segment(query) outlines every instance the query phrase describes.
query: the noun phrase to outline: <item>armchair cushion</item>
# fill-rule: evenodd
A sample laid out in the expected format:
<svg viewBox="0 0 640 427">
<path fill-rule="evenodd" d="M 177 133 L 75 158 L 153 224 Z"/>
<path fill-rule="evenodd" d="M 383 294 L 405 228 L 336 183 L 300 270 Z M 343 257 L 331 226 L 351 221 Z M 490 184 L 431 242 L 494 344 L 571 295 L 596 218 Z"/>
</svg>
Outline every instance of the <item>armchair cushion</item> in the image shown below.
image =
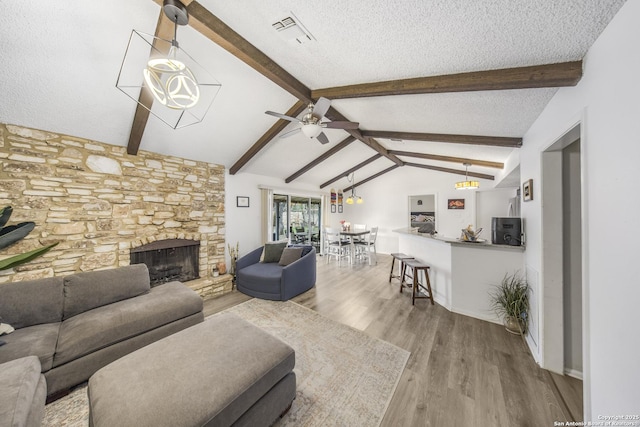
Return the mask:
<svg viewBox="0 0 640 427">
<path fill-rule="evenodd" d="M 303 247 L 289 247 L 285 248 L 279 261 L 279 266 L 285 266 L 290 264 L 301 258 L 303 250 Z"/>
<path fill-rule="evenodd" d="M 311 245 L 297 244 L 293 244 L 288 247 L 297 248 L 302 248 L 301 258 L 307 255 L 314 247 Z"/>
<path fill-rule="evenodd" d="M 283 242 L 269 242 L 264 245 L 264 249 L 263 251 L 264 257 L 261 261 L 264 263 L 268 263 L 279 262 L 283 252 L 288 243 L 287 240 Z"/>
</svg>

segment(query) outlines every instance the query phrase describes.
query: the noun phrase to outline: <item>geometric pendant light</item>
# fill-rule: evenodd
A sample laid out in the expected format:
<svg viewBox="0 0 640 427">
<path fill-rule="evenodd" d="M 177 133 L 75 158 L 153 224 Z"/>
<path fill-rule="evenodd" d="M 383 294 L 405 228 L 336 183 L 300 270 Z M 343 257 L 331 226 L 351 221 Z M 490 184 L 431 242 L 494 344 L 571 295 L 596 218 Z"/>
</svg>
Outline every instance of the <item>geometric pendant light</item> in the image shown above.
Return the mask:
<svg viewBox="0 0 640 427">
<path fill-rule="evenodd" d="M 174 35 L 171 41 L 133 30 L 123 60 L 116 86 L 119 89 L 173 129 L 180 128 L 201 122 L 204 118 L 221 87 L 220 83 L 179 46 L 176 38 L 178 25 L 187 25 L 189 17 L 186 7 L 178 0 L 165 0 L 163 6 L 164 13 L 174 24 Z"/>
</svg>

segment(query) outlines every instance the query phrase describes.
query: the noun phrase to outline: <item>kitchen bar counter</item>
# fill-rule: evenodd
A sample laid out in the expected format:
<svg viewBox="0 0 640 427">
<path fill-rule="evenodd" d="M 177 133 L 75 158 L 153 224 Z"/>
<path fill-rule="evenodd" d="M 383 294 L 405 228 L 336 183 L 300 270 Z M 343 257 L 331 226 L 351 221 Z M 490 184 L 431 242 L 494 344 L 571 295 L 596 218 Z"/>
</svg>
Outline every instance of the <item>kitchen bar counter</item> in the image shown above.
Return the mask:
<svg viewBox="0 0 640 427">
<path fill-rule="evenodd" d="M 525 248 L 524 246 L 498 245 L 491 244 L 489 241 L 481 238 L 479 242 L 468 242 L 460 240 L 460 239 L 437 235 L 432 236 L 428 233 L 418 233 L 416 228 L 405 228 L 393 230 L 393 232 L 416 236 L 422 238 L 434 240 L 455 245 L 472 246 L 484 249 L 488 249 L 511 250 L 523 252 Z"/>
<path fill-rule="evenodd" d="M 399 236 L 399 252 L 409 255 L 431 266 L 430 276 L 435 301 L 451 311 L 488 321 L 500 322 L 491 309 L 489 294 L 495 285 L 500 283 L 505 274 L 517 271 L 524 272 L 524 247 L 498 245 L 482 242 L 478 243 L 464 242 L 457 239 L 439 236 L 433 237 L 427 234 L 419 233 L 410 228 L 394 230 Z"/>
</svg>

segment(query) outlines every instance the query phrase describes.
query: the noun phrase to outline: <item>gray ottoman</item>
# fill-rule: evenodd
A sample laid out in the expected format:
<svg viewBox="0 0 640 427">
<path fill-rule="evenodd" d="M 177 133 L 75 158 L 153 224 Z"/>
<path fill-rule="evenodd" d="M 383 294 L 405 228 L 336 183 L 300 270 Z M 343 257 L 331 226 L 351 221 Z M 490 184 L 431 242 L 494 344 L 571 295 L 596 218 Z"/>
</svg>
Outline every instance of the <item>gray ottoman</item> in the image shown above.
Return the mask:
<svg viewBox="0 0 640 427">
<path fill-rule="evenodd" d="M 43 420 L 47 387 L 44 375 L 41 372 L 41 365 L 37 356 L 29 356 L 0 364 L 0 427 L 31 427 L 40 426 Z"/>
<path fill-rule="evenodd" d="M 99 427 L 154 426 L 268 426 L 289 409 L 295 396 L 296 384 L 294 372 L 295 352 L 291 347 L 259 328 L 231 313 L 223 313 L 131 353 L 97 371 L 89 380 L 88 391 L 90 410 L 90 426 Z"/>
</svg>

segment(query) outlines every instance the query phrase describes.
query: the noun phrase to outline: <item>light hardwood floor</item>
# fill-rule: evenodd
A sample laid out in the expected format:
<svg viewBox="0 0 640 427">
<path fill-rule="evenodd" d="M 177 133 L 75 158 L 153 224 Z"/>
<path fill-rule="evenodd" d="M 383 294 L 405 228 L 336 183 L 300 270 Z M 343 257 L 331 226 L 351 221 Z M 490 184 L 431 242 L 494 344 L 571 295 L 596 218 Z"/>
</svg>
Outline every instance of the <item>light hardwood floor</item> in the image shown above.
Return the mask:
<svg viewBox="0 0 640 427">
<path fill-rule="evenodd" d="M 387 255 L 378 255 L 378 265 L 337 266 L 334 260 L 326 265 L 324 257 L 318 257 L 317 282 L 313 289 L 292 300 L 336 321 L 346 324 L 410 351 L 411 355 L 383 421 L 382 426 L 553 426 L 555 421 L 567 421 L 572 419 L 548 372 L 539 368 L 520 337 L 507 333 L 504 327 L 450 312 L 437 304 L 432 306 L 427 299 L 419 300 L 412 307 L 409 291 L 400 294 L 397 279 L 390 285 L 388 281 L 391 257 Z M 235 291 L 222 297 L 205 302 L 205 316 L 217 312 L 250 299 Z"/>
</svg>

